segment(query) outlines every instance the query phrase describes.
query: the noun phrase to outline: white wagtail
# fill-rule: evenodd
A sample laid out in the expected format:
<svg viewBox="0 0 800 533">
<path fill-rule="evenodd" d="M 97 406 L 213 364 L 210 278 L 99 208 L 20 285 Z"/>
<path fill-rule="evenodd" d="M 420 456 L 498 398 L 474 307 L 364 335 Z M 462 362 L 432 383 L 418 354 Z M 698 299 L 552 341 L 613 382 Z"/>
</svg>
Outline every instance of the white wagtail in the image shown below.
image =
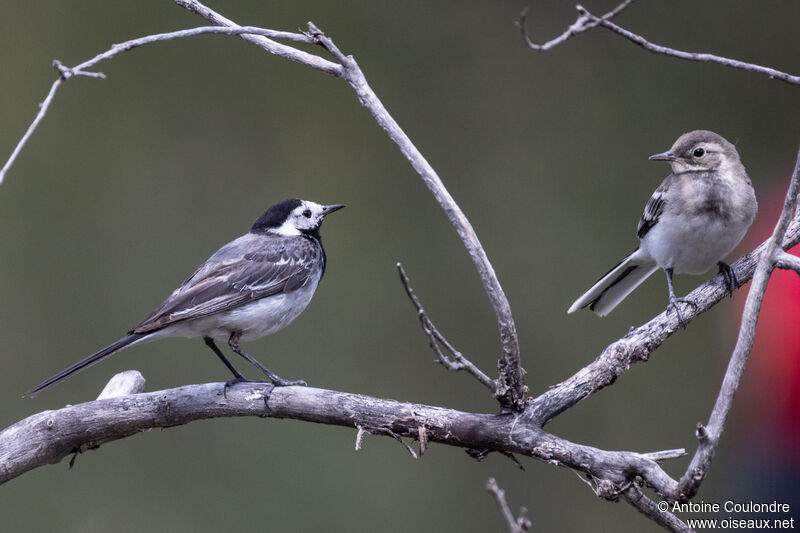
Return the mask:
<svg viewBox="0 0 800 533">
<path fill-rule="evenodd" d="M 667 152 L 652 155 L 649 159 L 669 162 L 672 172 L 655 191 L 647 203 L 638 225 L 639 247 L 604 276 L 571 305 L 568 314 L 587 306 L 598 315 L 605 316 L 658 268 L 664 269 L 667 277 L 670 304 L 667 309 L 674 308 L 680 322 L 685 327 L 678 303 L 695 304 L 675 296 L 672 279 L 674 273 L 702 274 L 716 263 L 725 279 L 728 290 L 732 293 L 738 284 L 733 272 L 723 260 L 740 242 L 756 216 L 757 204 L 752 185 L 735 147 L 724 138 L 710 131 L 698 130 L 681 135 Z"/>
<path fill-rule="evenodd" d="M 324 218 L 345 205 L 321 205 L 307 200 L 289 199 L 274 205 L 255 221 L 249 232 L 221 247 L 174 291 L 153 313 L 121 339 L 76 363 L 33 388 L 26 395 L 31 396 L 129 346 L 168 337 L 201 337 L 235 376 L 226 385 L 246 380 L 216 346 L 214 339 L 226 340 L 233 351 L 264 372 L 275 385 L 306 385 L 301 381 L 288 381 L 276 375 L 239 347 L 239 341 L 256 339 L 275 332 L 290 324 L 308 305 L 325 270 L 326 260 L 319 231 Z"/>
</svg>

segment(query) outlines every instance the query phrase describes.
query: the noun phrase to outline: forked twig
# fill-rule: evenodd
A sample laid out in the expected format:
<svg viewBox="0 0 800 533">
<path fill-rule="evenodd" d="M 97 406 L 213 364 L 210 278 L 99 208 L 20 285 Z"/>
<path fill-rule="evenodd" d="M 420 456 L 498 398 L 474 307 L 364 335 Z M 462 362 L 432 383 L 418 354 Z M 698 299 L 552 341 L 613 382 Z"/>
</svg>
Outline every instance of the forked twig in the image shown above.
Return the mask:
<svg viewBox="0 0 800 533">
<path fill-rule="evenodd" d="M 571 25 L 559 36 L 543 44 L 535 44 L 529 36 L 526 26 L 527 10 L 523 11 L 515 24 L 520 28 L 524 41 L 530 49 L 543 51 L 551 49 L 567 40 L 573 36 L 596 27 L 604 27 L 617 34 L 622 36 L 648 51 L 690 61 L 714 63 L 725 66 L 766 75 L 771 79 L 775 79 L 796 85 L 800 85 L 800 76 L 792 75 L 776 69 L 755 64 L 706 53 L 687 52 L 650 42 L 642 36 L 615 24 L 611 19 L 630 4 L 632 0 L 627 0 L 620 4 L 613 10 L 600 17 L 595 16 L 580 4 L 576 6 L 578 16 L 575 22 Z"/>
<path fill-rule="evenodd" d="M 492 494 L 505 521 L 508 528 L 509 533 L 522 533 L 531 528 L 532 524 L 530 520 L 527 516 L 527 508 L 521 507 L 519 516 L 515 517 L 507 502 L 504 490 L 500 488 L 494 478 L 489 478 L 486 485 L 487 490 Z"/>
<path fill-rule="evenodd" d="M 494 393 L 496 389 L 496 383 L 479 369 L 472 362 L 465 358 L 461 352 L 454 348 L 433 323 L 422 306 L 421 302 L 410 285 L 409 279 L 401 263 L 397 262 L 397 267 L 401 282 L 409 298 L 417 311 L 418 316 L 423 332 L 428 336 L 431 349 L 436 353 L 439 362 L 447 369 L 453 371 L 463 370 L 467 372 Z M 448 352 L 449 356 L 443 352 L 441 346 Z"/>
</svg>

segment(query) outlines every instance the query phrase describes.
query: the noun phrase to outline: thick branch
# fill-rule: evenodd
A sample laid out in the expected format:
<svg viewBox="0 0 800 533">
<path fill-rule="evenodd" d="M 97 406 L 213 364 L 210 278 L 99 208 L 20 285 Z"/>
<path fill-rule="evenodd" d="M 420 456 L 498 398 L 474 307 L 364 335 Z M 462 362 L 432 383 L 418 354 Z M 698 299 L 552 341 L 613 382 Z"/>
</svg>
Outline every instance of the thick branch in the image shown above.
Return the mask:
<svg viewBox="0 0 800 533">
<path fill-rule="evenodd" d="M 67 456 L 153 428 L 167 428 L 206 418 L 245 416 L 286 418 L 362 429 L 377 434 L 395 435 L 415 439 L 419 437 L 420 427 L 425 428 L 428 441 L 459 447 L 517 453 L 565 466 L 621 487 L 637 474 L 658 492 L 669 492 L 676 484 L 655 461 L 644 454 L 621 451 L 606 451 L 566 441 L 523 422 L 514 414 L 474 414 L 439 407 L 408 403 L 309 387 L 276 387 L 262 383 L 244 383 L 231 386 L 223 397 L 223 383 L 209 383 L 89 402 L 33 415 L 0 432 L 0 484 L 41 465 L 55 463 Z"/>
</svg>

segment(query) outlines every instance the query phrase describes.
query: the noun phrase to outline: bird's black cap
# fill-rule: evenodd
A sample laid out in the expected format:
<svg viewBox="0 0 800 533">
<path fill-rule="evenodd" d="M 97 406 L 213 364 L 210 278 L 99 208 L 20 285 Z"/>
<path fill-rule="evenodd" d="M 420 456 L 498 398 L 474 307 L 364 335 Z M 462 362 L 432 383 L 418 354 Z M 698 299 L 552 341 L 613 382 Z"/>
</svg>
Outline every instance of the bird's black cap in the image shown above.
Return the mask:
<svg viewBox="0 0 800 533">
<path fill-rule="evenodd" d="M 289 214 L 303 202 L 299 199 L 294 198 L 285 200 L 272 206 L 255 221 L 250 231 L 254 233 L 262 233 L 271 228 L 275 228 L 281 226 L 286 220 Z"/>
</svg>

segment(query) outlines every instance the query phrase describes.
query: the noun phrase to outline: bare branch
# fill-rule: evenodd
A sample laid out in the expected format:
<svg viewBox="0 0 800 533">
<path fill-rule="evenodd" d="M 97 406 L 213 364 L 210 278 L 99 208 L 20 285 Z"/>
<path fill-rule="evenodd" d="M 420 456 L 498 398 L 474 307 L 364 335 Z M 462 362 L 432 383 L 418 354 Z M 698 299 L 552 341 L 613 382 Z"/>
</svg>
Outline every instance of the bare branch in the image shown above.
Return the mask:
<svg viewBox="0 0 800 533">
<path fill-rule="evenodd" d="M 344 68 L 342 76 L 352 87 L 362 105 L 366 107 L 420 176 L 455 228 L 474 264 L 496 315 L 500 335 L 503 357 L 498 361 L 499 373 L 495 395 L 503 407 L 512 410 L 523 409 L 527 388 L 524 383 L 524 371 L 521 365 L 518 337 L 509 302 L 502 288 L 492 265 L 471 224 L 451 195 L 436 172 L 389 113 L 369 85 L 362 71 L 352 56 L 345 56 L 327 35 L 309 21 L 309 34 L 338 60 Z"/>
<path fill-rule="evenodd" d="M 772 68 L 706 53 L 687 52 L 652 43 L 640 35 L 634 33 L 614 23 L 610 20 L 630 3 L 626 1 L 619 5 L 613 10 L 600 17 L 595 16 L 581 5 L 576 5 L 579 15 L 575 22 L 559 36 L 541 45 L 536 44 L 530 39 L 526 27 L 526 11 L 522 12 L 519 19 L 515 24 L 521 29 L 522 35 L 528 47 L 534 50 L 548 50 L 564 42 L 573 36 L 599 26 L 604 27 L 624 37 L 645 49 L 651 52 L 691 61 L 716 63 L 725 66 L 766 75 L 771 79 L 777 79 L 795 85 L 800 85 L 800 76 L 792 75 Z"/>
<path fill-rule="evenodd" d="M 641 454 L 645 457 L 657 462 L 660 462 L 664 460 L 679 458 L 687 455 L 686 449 L 682 448 L 677 449 L 666 450 Z"/>
<path fill-rule="evenodd" d="M 245 40 L 255 44 L 270 53 L 322 71 L 337 77 L 341 76 L 341 66 L 290 46 L 276 42 L 266 36 L 256 35 L 248 35 L 247 31 L 240 36 Z M 238 24 L 194 0 L 171 0 L 177 5 L 197 14 L 214 25 L 225 27 L 240 27 Z"/>
<path fill-rule="evenodd" d="M 496 383 L 479 369 L 460 352 L 453 347 L 434 325 L 423 308 L 419 299 L 411 288 L 409 279 L 402 265 L 398 261 L 397 266 L 401 282 L 409 298 L 416 309 L 424 333 L 428 336 L 431 349 L 436 353 L 439 362 L 448 370 L 454 371 L 465 370 L 494 393 L 496 389 Z M 450 354 L 450 356 L 445 355 L 441 350 L 440 345 L 444 347 Z"/>
<path fill-rule="evenodd" d="M 428 443 L 439 443 L 459 447 L 521 454 L 583 472 L 612 486 L 623 487 L 632 476 L 638 476 L 661 495 L 671 493 L 677 484 L 657 463 L 643 454 L 625 451 L 607 451 L 574 443 L 547 433 L 523 420 L 516 414 L 479 414 L 310 387 L 275 387 L 265 383 L 249 382 L 229 387 L 224 397 L 224 383 L 210 383 L 94 401 L 32 415 L 0 432 L 0 484 L 39 466 L 58 462 L 74 453 L 96 448 L 105 443 L 134 435 L 152 428 L 167 428 L 206 418 L 249 416 L 287 418 L 359 429 L 360 437 L 366 432 L 389 435 L 393 438 L 419 438 L 419 426 L 425 427 Z"/>
<path fill-rule="evenodd" d="M 46 114 L 53 100 L 58 89 L 63 82 L 65 78 L 60 77 L 54 81 L 47 95 L 43 101 L 39 106 L 39 111 L 20 140 L 4 165 L 0 171 L 0 183 L 1 185 L 6 174 L 16 160 L 23 147 L 24 147 Z"/>
<path fill-rule="evenodd" d="M 779 249 L 776 259 L 775 266 L 782 269 L 795 271 L 800 276 L 800 257 L 793 255 Z"/>
<path fill-rule="evenodd" d="M 486 485 L 487 490 L 493 495 L 500 511 L 507 525 L 509 533 L 522 533 L 531 528 L 532 524 L 527 515 L 527 510 L 524 506 L 520 509 L 520 513 L 518 517 L 514 516 L 507 502 L 504 490 L 500 488 L 494 478 L 489 478 Z"/>
<path fill-rule="evenodd" d="M 565 32 L 553 39 L 542 44 L 537 44 L 532 41 L 527 30 L 527 19 L 528 9 L 526 6 L 521 13 L 518 20 L 514 23 L 520 30 L 523 38 L 529 48 L 536 50 L 546 51 L 564 42 L 573 36 L 595 27 L 600 23 L 587 13 L 580 13 L 576 20 Z M 634 0 L 625 0 L 611 11 L 600 17 L 606 20 L 614 17 L 628 6 Z"/>
<path fill-rule="evenodd" d="M 737 342 L 732 354 L 720 391 L 707 424 L 698 428 L 698 448 L 685 474 L 681 479 L 676 493 L 671 496 L 677 499 L 690 499 L 694 496 L 708 471 L 720 439 L 754 341 L 757 321 L 770 276 L 777 263 L 783 256 L 783 245 L 792 220 L 792 214 L 797 206 L 798 196 L 800 189 L 800 150 L 797 159 L 780 217 L 771 236 L 759 257 L 742 316 Z M 800 217 L 795 217 L 795 226 Z"/>
<path fill-rule="evenodd" d="M 795 76 L 772 68 L 706 53 L 685 52 L 649 42 L 643 37 L 619 26 L 608 20 L 596 17 L 580 6 L 578 6 L 579 12 L 588 16 L 599 25 L 608 29 L 626 38 L 650 52 L 656 53 L 691 61 L 716 63 L 724 66 L 767 75 L 771 79 L 777 79 L 791 84 L 800 85 L 800 76 Z"/>
<path fill-rule="evenodd" d="M 53 67 L 61 73 L 61 77 L 66 80 L 74 76 L 82 76 L 94 78 L 104 79 L 106 78 L 105 74 L 98 72 L 93 72 L 79 69 L 78 67 L 72 68 L 66 67 L 62 62 L 57 59 L 53 61 Z"/>
<path fill-rule="evenodd" d="M 624 498 L 641 513 L 669 531 L 676 533 L 693 533 L 687 524 L 682 521 L 672 513 L 668 511 L 662 511 L 655 502 L 643 494 L 640 488 L 633 483 L 622 493 Z"/>
<path fill-rule="evenodd" d="M 2 183 L 8 171 L 16 160 L 19 154 L 48 111 L 56 92 L 63 82 L 75 76 L 105 78 L 104 74 L 87 70 L 103 60 L 110 59 L 119 54 L 149 44 L 204 34 L 240 35 L 273 53 L 337 76 L 341 74 L 341 66 L 319 57 L 273 41 L 267 37 L 286 39 L 293 41 L 311 43 L 307 35 L 252 27 L 231 27 L 209 26 L 151 35 L 113 45 L 110 49 L 74 67 L 67 67 L 55 59 L 53 65 L 60 73 L 59 79 L 55 80 L 48 94 L 40 106 L 39 111 L 5 164 L 0 171 L 0 183 Z"/>
</svg>

